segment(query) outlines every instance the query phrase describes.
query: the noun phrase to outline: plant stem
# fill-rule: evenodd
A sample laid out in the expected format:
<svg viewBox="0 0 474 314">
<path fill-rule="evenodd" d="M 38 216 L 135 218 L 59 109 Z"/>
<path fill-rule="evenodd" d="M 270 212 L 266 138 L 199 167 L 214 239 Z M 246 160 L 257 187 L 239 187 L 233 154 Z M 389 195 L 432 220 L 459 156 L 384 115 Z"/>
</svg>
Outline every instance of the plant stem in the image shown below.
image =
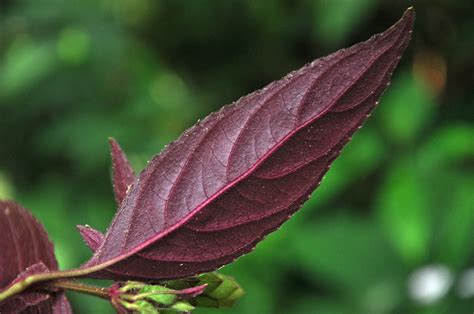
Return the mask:
<svg viewBox="0 0 474 314">
<path fill-rule="evenodd" d="M 0 302 L 19 293 L 23 291 L 32 285 L 41 282 L 63 279 L 70 278 L 79 278 L 101 270 L 106 268 L 131 255 L 135 253 L 140 249 L 136 249 L 131 251 L 126 255 L 119 256 L 108 260 L 109 261 L 92 266 L 81 268 L 63 271 L 55 271 L 43 273 L 36 274 L 29 276 L 22 280 L 12 285 L 6 289 L 0 292 Z"/>
<path fill-rule="evenodd" d="M 77 282 L 73 280 L 58 280 L 56 281 L 52 281 L 46 284 L 45 287 L 50 287 L 59 288 L 72 291 L 81 293 L 96 296 L 105 299 L 110 300 L 110 294 L 107 288 L 99 287 L 85 284 Z"/>
<path fill-rule="evenodd" d="M 70 270 L 66 271 L 58 271 L 43 273 L 36 274 L 29 276 L 22 280 L 14 284 L 0 293 L 0 302 L 10 297 L 23 291 L 32 285 L 41 282 L 54 280 L 59 279 L 72 278 L 76 278 L 81 277 L 100 270 L 107 267 L 115 261 L 112 260 L 106 263 L 96 265 L 92 267 L 77 269 Z"/>
</svg>

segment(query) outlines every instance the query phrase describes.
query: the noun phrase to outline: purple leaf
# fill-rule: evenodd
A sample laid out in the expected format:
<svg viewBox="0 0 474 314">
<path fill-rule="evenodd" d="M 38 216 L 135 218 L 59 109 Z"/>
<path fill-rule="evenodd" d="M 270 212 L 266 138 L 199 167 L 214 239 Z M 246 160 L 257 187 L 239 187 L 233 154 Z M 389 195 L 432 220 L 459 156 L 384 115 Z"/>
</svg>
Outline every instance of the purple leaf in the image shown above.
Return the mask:
<svg viewBox="0 0 474 314">
<path fill-rule="evenodd" d="M 66 293 L 60 293 L 54 300 L 52 303 L 52 313 L 55 314 L 72 314 L 73 312 L 70 304 L 65 294 Z"/>
<path fill-rule="evenodd" d="M 135 180 L 135 174 L 125 154 L 115 139 L 109 137 L 109 141 L 111 152 L 112 162 L 113 180 L 113 184 L 114 190 L 117 206 L 120 206 L 129 188 Z"/>
<path fill-rule="evenodd" d="M 49 294 L 38 292 L 25 292 L 14 296 L 4 301 L 1 305 L 0 309 L 2 314 L 16 313 L 29 314 L 47 313 L 58 314 L 73 314 L 72 309 L 68 300 L 64 292 L 59 292 L 53 295 L 53 297 Z"/>
<path fill-rule="evenodd" d="M 43 273 L 59 269 L 55 258 L 53 246 L 49 240 L 47 234 L 41 224 L 26 210 L 14 202 L 10 201 L 0 201 L 0 229 L 2 233 L 0 240 L 0 291 L 19 281 L 20 281 L 33 274 Z M 36 313 L 60 313 L 54 309 L 57 303 L 62 303 L 61 308 L 66 308 L 69 304 L 61 291 L 53 294 L 37 291 L 27 290 L 19 294 L 0 303 L 0 313 L 17 313 L 21 311 Z"/>
<path fill-rule="evenodd" d="M 28 308 L 38 310 L 40 304 L 45 305 L 46 301 L 50 300 L 50 294 L 36 291 L 25 291 L 22 293 L 14 296 L 6 300 L 0 304 L 0 309 L 1 313 L 15 313 L 18 311 L 22 311 Z M 50 270 L 41 262 L 30 266 L 20 273 L 10 284 L 13 284 L 22 280 L 29 276 L 34 274 L 47 272 Z"/>
<path fill-rule="evenodd" d="M 78 225 L 77 227 L 80 233 L 80 234 L 88 247 L 94 252 L 96 251 L 102 241 L 104 236 L 103 235 L 100 231 L 94 229 L 89 226 L 85 225 L 87 226 Z"/>
<path fill-rule="evenodd" d="M 53 245 L 49 240 L 47 234 L 39 222 L 26 210 L 19 205 L 11 201 L 0 201 L 0 230 L 2 230 L 2 235 L 0 238 L 0 275 L 0 289 L 4 288 L 10 284 L 17 276 L 25 271 L 29 267 L 41 262 L 44 266 L 42 272 L 49 270 L 57 270 L 58 268 L 54 253 Z M 37 272 L 42 269 L 38 266 L 34 266 L 33 271 Z"/>
<path fill-rule="evenodd" d="M 29 310 L 33 312 L 40 313 L 45 313 L 40 310 L 49 305 L 50 295 L 45 293 L 39 292 L 30 292 L 28 291 L 14 296 L 4 301 L 0 305 L 0 313 L 23 313 Z"/>
<path fill-rule="evenodd" d="M 211 115 L 190 129 L 152 160 L 131 187 L 100 245 L 91 259 L 84 267 L 102 265 L 108 269 L 91 275 L 104 278 L 141 277 L 160 279 L 180 278 L 215 269 L 250 251 L 269 233 L 275 230 L 303 205 L 352 135 L 368 117 L 389 84 L 391 75 L 410 40 L 414 15 L 413 9 L 408 9 L 400 20 L 394 26 L 368 40 L 315 61 L 258 91 L 247 96 Z"/>
<path fill-rule="evenodd" d="M 117 205 L 119 207 L 129 188 L 136 179 L 135 174 L 125 154 L 117 142 L 114 138 L 109 138 L 109 142 L 111 151 L 112 162 L 113 182 L 114 192 Z M 83 239 L 90 248 L 94 251 L 97 249 L 90 246 L 94 244 L 94 238 L 96 239 L 98 235 L 103 236 L 101 232 L 94 229 L 89 226 L 85 226 L 77 225 L 78 228 Z"/>
</svg>

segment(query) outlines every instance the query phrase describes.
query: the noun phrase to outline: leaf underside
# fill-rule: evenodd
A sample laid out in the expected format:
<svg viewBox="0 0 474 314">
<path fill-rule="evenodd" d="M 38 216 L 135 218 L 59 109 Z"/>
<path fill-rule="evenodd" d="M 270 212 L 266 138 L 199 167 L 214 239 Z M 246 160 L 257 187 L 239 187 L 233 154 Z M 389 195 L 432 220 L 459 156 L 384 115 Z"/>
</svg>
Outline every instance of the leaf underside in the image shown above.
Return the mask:
<svg viewBox="0 0 474 314">
<path fill-rule="evenodd" d="M 24 208 L 12 201 L 0 201 L 0 229 L 2 233 L 0 241 L 0 291 L 19 281 L 20 281 L 33 274 L 46 272 L 59 269 L 55 258 L 53 246 L 49 240 L 47 234 L 41 224 Z M 26 313 L 41 313 L 45 312 L 52 313 L 71 313 L 70 305 L 66 298 L 62 292 L 51 294 L 49 293 L 28 291 L 19 294 L 0 303 L 0 313 L 17 313 L 23 311 Z"/>
<path fill-rule="evenodd" d="M 215 269 L 250 251 L 269 233 L 275 230 L 295 212 L 299 209 L 318 185 L 331 164 L 354 133 L 368 117 L 389 84 L 391 75 L 409 42 L 414 18 L 414 11 L 410 8 L 394 26 L 366 41 L 314 61 L 306 66 L 212 114 L 188 130 L 152 160 L 131 186 L 105 236 L 99 233 L 93 240 L 95 254 L 84 267 L 103 265 L 107 269 L 94 273 L 91 277 L 110 278 L 148 278 L 161 279 L 180 278 Z M 94 231 L 82 230 L 83 235 Z"/>
</svg>

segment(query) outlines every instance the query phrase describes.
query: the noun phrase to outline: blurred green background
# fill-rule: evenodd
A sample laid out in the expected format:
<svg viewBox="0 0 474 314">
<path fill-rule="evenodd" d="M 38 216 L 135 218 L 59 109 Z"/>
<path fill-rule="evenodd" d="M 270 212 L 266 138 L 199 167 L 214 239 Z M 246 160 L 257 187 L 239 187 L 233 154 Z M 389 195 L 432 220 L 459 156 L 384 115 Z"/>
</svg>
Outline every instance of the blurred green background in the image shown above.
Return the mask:
<svg viewBox="0 0 474 314">
<path fill-rule="evenodd" d="M 119 141 L 137 170 L 142 169 L 148 160 L 198 119 L 245 94 L 255 90 L 314 59 L 367 38 L 393 24 L 408 6 L 414 4 L 417 14 L 413 40 L 376 112 L 336 161 L 319 188 L 304 208 L 279 230 L 257 246 L 255 251 L 221 270 L 235 276 L 247 292 L 246 296 L 231 310 L 201 310 L 196 313 L 470 313 L 474 308 L 474 131 L 473 118 L 474 28 L 472 0 L 404 1 L 348 0 L 267 1 L 49 0 L 1 0 L 0 8 L 0 198 L 14 198 L 32 211 L 45 226 L 54 242 L 62 269 L 76 267 L 91 256 L 75 229 L 75 224 L 89 224 L 104 231 L 116 210 L 110 182 L 110 165 L 107 138 L 112 135 Z M 69 294 L 76 313 L 112 313 L 109 304 L 91 297 Z"/>
</svg>

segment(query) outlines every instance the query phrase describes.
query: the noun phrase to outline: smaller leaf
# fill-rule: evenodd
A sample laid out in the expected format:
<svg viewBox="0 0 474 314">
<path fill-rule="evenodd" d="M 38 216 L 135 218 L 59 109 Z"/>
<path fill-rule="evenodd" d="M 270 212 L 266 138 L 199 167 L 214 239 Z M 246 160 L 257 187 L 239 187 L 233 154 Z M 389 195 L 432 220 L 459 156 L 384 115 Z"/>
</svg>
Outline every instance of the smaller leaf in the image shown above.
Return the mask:
<svg viewBox="0 0 474 314">
<path fill-rule="evenodd" d="M 14 296 L 4 301 L 0 306 L 1 313 L 6 312 L 6 313 L 13 312 L 19 309 L 25 309 L 29 307 L 35 307 L 40 304 L 50 299 L 50 295 L 46 293 L 27 291 L 22 293 Z M 41 262 L 40 262 L 29 267 L 19 274 L 10 284 L 11 285 L 20 281 L 33 274 L 48 272 L 48 268 Z"/>
<path fill-rule="evenodd" d="M 62 314 L 72 314 L 73 312 L 70 304 L 67 298 L 65 293 L 60 293 L 55 299 L 52 305 L 53 311 L 53 313 Z"/>
<path fill-rule="evenodd" d="M 46 232 L 38 221 L 24 208 L 12 201 L 0 201 L 0 229 L 2 233 L 0 240 L 0 291 L 24 279 L 33 274 L 43 273 L 58 269 L 56 258 L 55 259 L 53 246 L 49 240 Z M 0 302 L 0 313 L 16 313 L 28 309 L 29 312 L 48 313 L 71 313 L 70 306 L 67 300 L 61 292 L 55 294 L 26 290 L 25 291 L 12 297 Z"/>
<path fill-rule="evenodd" d="M 78 231 L 79 229 L 80 234 L 88 247 L 94 252 L 99 246 L 103 239 L 103 234 L 99 231 L 94 229 L 87 225 L 83 226 L 84 225 L 77 225 Z"/>
<path fill-rule="evenodd" d="M 125 154 L 115 139 L 109 137 L 109 141 L 111 152 L 112 160 L 113 182 L 114 191 L 116 200 L 117 206 L 120 206 L 129 188 L 135 180 L 135 174 Z"/>
<path fill-rule="evenodd" d="M 21 206 L 11 201 L 0 201 L 0 230 L 2 230 L 2 236 L 0 239 L 0 272 L 2 275 L 0 278 L 0 289 L 4 288 L 8 285 L 21 273 L 31 266 L 40 262 L 44 264 L 46 270 L 50 270 L 57 269 L 57 263 L 54 254 L 53 246 L 49 240 L 45 231 L 39 222 Z"/>
<path fill-rule="evenodd" d="M 118 143 L 114 138 L 110 137 L 109 142 L 111 152 L 114 192 L 117 205 L 119 207 L 121 203 L 131 185 L 132 185 L 136 178 L 135 174 L 125 154 Z M 83 226 L 79 224 L 77 227 L 84 241 L 91 250 L 95 252 L 102 241 L 104 235 L 99 231 L 94 229 L 87 225 Z"/>
</svg>

